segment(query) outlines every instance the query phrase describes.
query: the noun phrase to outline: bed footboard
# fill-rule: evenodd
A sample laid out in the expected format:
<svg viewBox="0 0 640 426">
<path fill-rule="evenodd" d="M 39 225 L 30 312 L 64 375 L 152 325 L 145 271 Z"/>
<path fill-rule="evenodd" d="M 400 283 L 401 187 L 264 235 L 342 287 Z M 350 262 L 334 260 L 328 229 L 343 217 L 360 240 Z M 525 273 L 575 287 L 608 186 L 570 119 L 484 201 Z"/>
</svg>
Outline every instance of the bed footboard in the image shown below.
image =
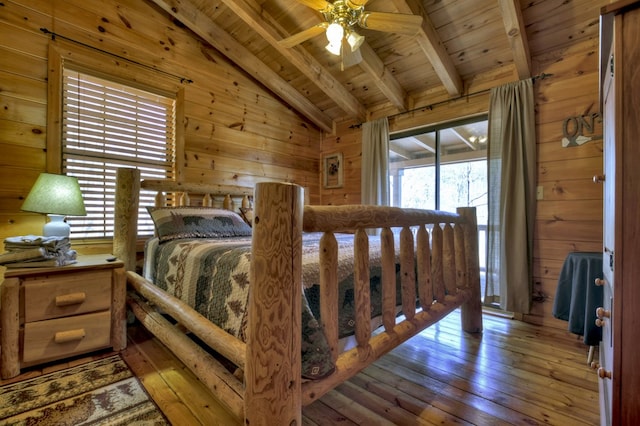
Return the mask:
<svg viewBox="0 0 640 426">
<path fill-rule="evenodd" d="M 120 169 L 118 173 L 114 241 L 114 254 L 125 262 L 130 293 L 128 304 L 139 320 L 201 379 L 231 412 L 248 425 L 302 425 L 301 409 L 403 342 L 458 308 L 462 309 L 462 328 L 468 332 L 482 332 L 477 222 L 474 208 L 461 208 L 455 213 L 450 213 L 375 206 L 303 206 L 303 189 L 298 185 L 279 183 L 258 183 L 254 190 L 254 213 L 246 344 L 227 334 L 202 317 L 193 309 L 165 293 L 135 272 L 138 199 L 138 191 L 146 186 L 135 169 Z M 302 232 L 323 232 L 319 247 L 321 325 L 329 345 L 335 366 L 334 372 L 321 379 L 303 382 L 301 377 L 302 311 Z M 345 352 L 339 352 L 338 311 L 338 248 L 335 233 L 354 233 L 354 261 L 355 347 Z M 381 238 L 382 328 L 374 331 L 371 327 L 369 260 L 369 233 L 376 228 Z M 192 334 L 238 367 L 236 373 L 231 373 L 185 334 Z M 227 188 L 210 185 L 192 185 L 196 190 L 221 196 Z M 396 261 L 400 260 L 401 298 L 396 300 Z M 181 192 L 188 187 L 174 182 L 168 191 Z M 150 182 L 152 189 L 161 189 L 160 182 Z M 247 196 L 247 188 L 240 188 L 239 197 Z M 397 305 L 402 307 L 402 316 L 397 316 Z M 175 322 L 166 321 L 167 313 Z"/>
<path fill-rule="evenodd" d="M 256 186 L 254 232 L 253 239 L 245 388 L 245 424 L 301 424 L 301 406 L 311 403 L 339 384 L 353 376 L 378 358 L 457 308 L 462 307 L 463 329 L 468 332 L 482 331 L 477 228 L 475 208 L 459 208 L 457 214 L 376 206 L 302 206 L 303 195 L 299 186 L 274 183 L 263 183 Z M 302 286 L 301 249 L 303 231 L 324 233 L 319 249 L 322 326 L 335 360 L 336 370 L 326 378 L 300 383 L 301 293 Z M 338 353 L 337 245 L 334 234 L 340 232 L 355 232 L 354 269 L 356 317 L 355 331 L 356 347 L 346 352 Z M 373 335 L 370 324 L 369 236 L 366 230 L 381 229 L 382 249 L 382 267 L 383 331 Z M 395 267 L 396 251 L 392 228 L 400 228 L 401 304 L 404 318 L 396 319 L 396 288 Z M 421 307 L 415 307 L 418 299 Z"/>
</svg>

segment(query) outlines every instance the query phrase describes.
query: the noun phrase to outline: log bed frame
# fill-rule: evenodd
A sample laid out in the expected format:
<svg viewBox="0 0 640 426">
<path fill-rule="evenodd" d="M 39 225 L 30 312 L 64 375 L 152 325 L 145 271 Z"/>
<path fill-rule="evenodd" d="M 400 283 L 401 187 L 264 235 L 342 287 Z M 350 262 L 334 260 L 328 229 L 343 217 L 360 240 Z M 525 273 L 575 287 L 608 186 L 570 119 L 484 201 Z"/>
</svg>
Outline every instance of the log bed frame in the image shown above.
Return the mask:
<svg viewBox="0 0 640 426">
<path fill-rule="evenodd" d="M 245 424 L 301 425 L 301 407 L 312 402 L 406 340 L 438 321 L 460 306 L 463 331 L 475 333 L 482 331 L 477 226 L 475 208 L 459 208 L 456 213 L 450 213 L 375 206 L 303 206 L 303 189 L 295 184 L 277 183 L 258 183 L 255 189 L 217 185 L 190 185 L 158 180 L 141 182 L 139 170 L 120 169 L 117 176 L 114 254 L 124 262 L 129 290 L 128 305 L 138 320 L 182 361 L 240 421 L 244 419 Z M 157 204 L 162 204 L 166 193 L 196 194 L 203 196 L 201 204 L 211 205 L 211 197 L 240 197 L 255 195 L 247 338 L 245 343 L 224 332 L 179 300 L 166 294 L 135 272 L 137 235 L 138 195 L 141 188 L 158 191 Z M 321 319 L 336 365 L 336 371 L 323 379 L 308 381 L 301 380 L 301 316 L 302 278 L 301 244 L 303 232 L 324 232 L 320 243 Z M 354 348 L 338 354 L 337 246 L 334 234 L 338 232 L 354 232 L 356 327 Z M 381 228 L 383 256 L 383 327 L 381 332 L 372 333 L 370 322 L 368 251 L 369 241 L 365 229 Z M 394 251 L 394 239 L 390 227 L 401 227 L 399 254 L 401 261 L 403 317 L 396 317 Z M 189 332 L 239 367 L 234 375 L 189 336 Z M 414 234 L 409 227 L 416 227 L 417 248 L 414 254 Z M 417 294 L 414 286 L 416 270 L 419 282 Z M 430 232 L 424 225 L 439 224 Z M 175 322 L 166 320 L 166 315 L 171 316 Z"/>
</svg>

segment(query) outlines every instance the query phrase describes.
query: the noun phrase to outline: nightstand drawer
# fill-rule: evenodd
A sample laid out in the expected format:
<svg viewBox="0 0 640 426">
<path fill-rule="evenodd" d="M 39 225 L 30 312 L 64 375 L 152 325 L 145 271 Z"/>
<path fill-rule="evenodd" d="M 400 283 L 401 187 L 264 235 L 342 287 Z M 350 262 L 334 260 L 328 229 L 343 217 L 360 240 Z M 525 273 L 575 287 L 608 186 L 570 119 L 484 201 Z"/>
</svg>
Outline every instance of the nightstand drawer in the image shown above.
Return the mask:
<svg viewBox="0 0 640 426">
<path fill-rule="evenodd" d="M 24 322 L 30 322 L 109 309 L 111 304 L 112 271 L 108 270 L 101 271 L 89 271 L 55 275 L 47 277 L 25 280 L 24 285 Z"/>
<path fill-rule="evenodd" d="M 35 364 L 95 350 L 110 346 L 111 311 L 105 311 L 96 313 L 74 316 L 24 324 L 24 341 L 22 361 L 23 365 Z"/>
</svg>

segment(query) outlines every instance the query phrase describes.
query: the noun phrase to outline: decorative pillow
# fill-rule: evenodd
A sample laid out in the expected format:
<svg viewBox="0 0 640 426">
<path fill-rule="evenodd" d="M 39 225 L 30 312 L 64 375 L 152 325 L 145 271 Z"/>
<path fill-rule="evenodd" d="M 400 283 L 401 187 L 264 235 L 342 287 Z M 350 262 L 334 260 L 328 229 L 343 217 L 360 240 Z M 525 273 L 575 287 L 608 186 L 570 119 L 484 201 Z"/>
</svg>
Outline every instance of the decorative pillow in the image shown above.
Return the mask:
<svg viewBox="0 0 640 426">
<path fill-rule="evenodd" d="M 154 223 L 158 237 L 161 242 L 177 239 L 192 238 L 213 238 L 243 236 L 250 236 L 252 232 L 251 227 L 247 225 L 240 215 L 232 211 L 207 207 L 148 207 L 147 209 Z"/>
</svg>

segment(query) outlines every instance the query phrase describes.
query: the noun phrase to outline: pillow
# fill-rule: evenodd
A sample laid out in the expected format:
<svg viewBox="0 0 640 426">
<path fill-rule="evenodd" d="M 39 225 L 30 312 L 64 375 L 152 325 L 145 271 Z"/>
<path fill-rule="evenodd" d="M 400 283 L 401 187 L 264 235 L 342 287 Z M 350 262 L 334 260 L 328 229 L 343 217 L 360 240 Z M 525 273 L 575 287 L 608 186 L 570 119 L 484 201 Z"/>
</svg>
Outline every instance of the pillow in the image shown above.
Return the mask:
<svg viewBox="0 0 640 426">
<path fill-rule="evenodd" d="M 232 211 L 207 207 L 146 207 L 154 223 L 158 238 L 162 242 L 178 239 L 191 238 L 213 238 L 243 236 L 251 236 L 251 229 L 239 215 Z"/>
</svg>

